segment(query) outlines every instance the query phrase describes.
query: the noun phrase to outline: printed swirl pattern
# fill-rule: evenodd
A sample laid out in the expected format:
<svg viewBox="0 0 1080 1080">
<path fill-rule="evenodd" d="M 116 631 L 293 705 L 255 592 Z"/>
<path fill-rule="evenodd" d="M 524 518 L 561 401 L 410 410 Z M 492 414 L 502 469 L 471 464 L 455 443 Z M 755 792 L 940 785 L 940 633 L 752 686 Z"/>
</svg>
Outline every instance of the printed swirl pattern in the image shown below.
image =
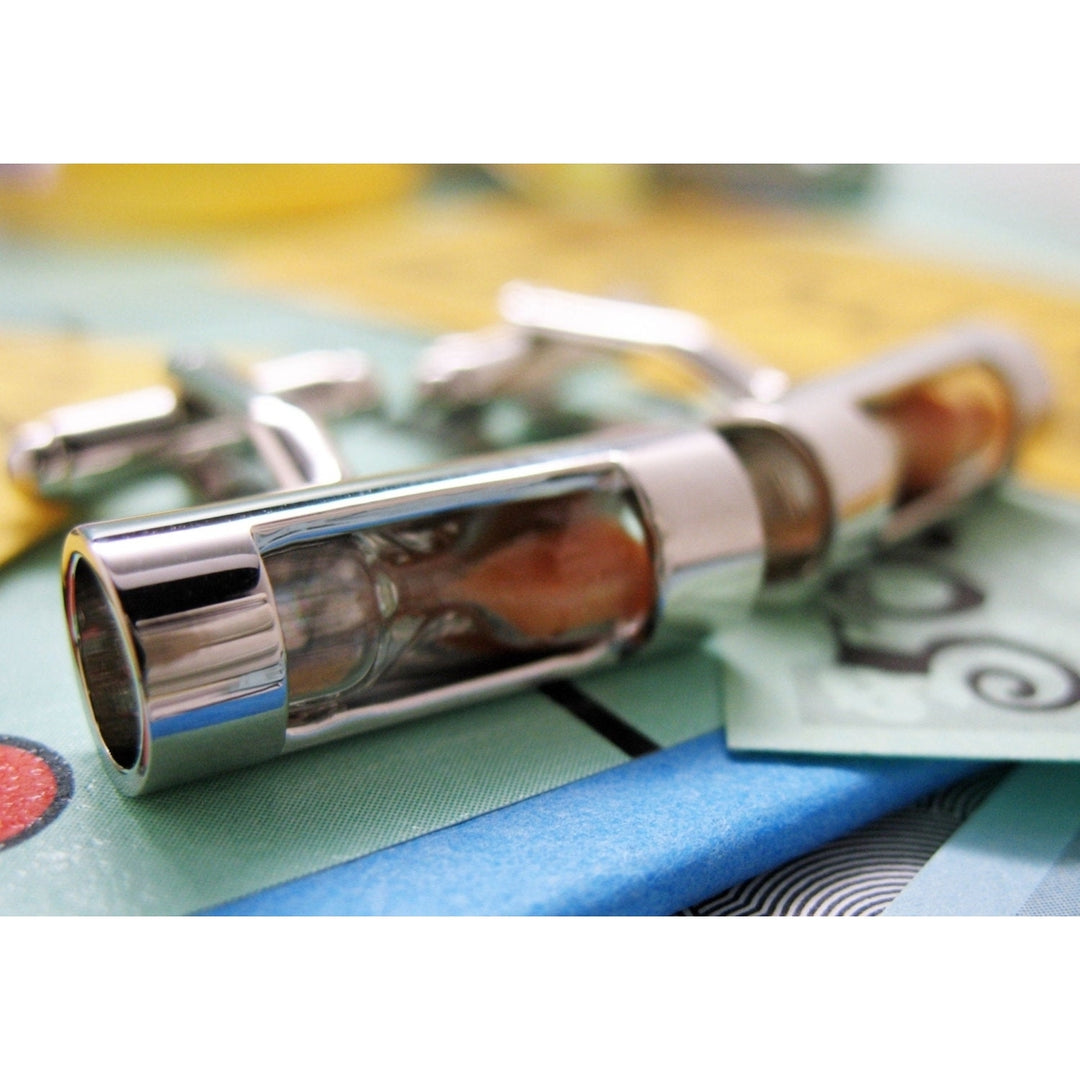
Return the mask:
<svg viewBox="0 0 1080 1080">
<path fill-rule="evenodd" d="M 868 916 L 880 914 L 956 829 L 977 808 L 1002 778 L 1009 767 L 995 767 L 966 779 L 769 872 L 757 876 L 679 914 L 690 916 Z"/>
</svg>

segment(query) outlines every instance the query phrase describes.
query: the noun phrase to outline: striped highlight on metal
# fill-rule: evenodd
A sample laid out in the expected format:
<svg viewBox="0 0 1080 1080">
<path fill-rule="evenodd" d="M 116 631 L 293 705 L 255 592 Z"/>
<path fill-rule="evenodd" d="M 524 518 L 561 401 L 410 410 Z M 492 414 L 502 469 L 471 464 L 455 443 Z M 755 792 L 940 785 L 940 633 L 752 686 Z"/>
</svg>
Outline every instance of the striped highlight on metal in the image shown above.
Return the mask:
<svg viewBox="0 0 1080 1080">
<path fill-rule="evenodd" d="M 1008 770 L 997 766 L 970 777 L 762 875 L 753 878 L 678 914 L 696 916 L 879 916 L 966 819 L 983 802 Z"/>
</svg>

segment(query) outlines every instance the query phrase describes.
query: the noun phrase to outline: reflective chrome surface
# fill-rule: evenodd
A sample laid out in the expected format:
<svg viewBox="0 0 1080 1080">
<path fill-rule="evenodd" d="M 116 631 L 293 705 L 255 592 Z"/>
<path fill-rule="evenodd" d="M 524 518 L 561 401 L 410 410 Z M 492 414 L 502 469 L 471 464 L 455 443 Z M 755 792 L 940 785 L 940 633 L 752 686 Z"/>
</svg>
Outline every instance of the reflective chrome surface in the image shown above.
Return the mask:
<svg viewBox="0 0 1080 1080">
<path fill-rule="evenodd" d="M 223 365 L 200 356 L 176 358 L 170 365 L 170 371 L 180 382 L 190 401 L 235 422 L 240 432 L 246 434 L 258 456 L 269 471 L 273 485 L 285 489 L 309 484 L 332 483 L 345 479 L 347 472 L 328 434 L 306 409 L 260 386 L 278 384 L 286 391 L 298 389 L 296 381 L 310 365 L 308 354 L 288 358 L 294 377 L 293 385 L 283 384 L 280 360 L 260 381 L 259 374 L 250 382 L 238 378 Z M 324 389 L 326 372 L 322 369 L 315 372 L 317 388 Z M 208 462 L 211 468 L 222 467 L 221 458 L 215 457 Z M 312 402 L 320 399 L 312 394 Z"/>
<path fill-rule="evenodd" d="M 564 374 L 586 368 L 605 352 L 663 350 L 685 359 L 706 385 L 698 396 L 673 397 L 670 403 L 688 421 L 720 424 L 750 476 L 763 510 L 769 555 L 766 575 L 770 596 L 788 600 L 830 568 L 866 554 L 876 544 L 900 539 L 956 510 L 969 495 L 997 479 L 1007 469 L 1020 436 L 1048 408 L 1049 384 L 1033 348 L 1018 336 L 988 325 L 957 326 L 907 344 L 840 374 L 790 387 L 784 373 L 758 365 L 718 339 L 703 320 L 686 312 L 511 282 L 500 291 L 499 306 L 505 323 L 476 333 L 450 335 L 435 342 L 420 360 L 418 380 L 425 411 L 451 433 L 481 435 L 497 403 L 509 401 L 555 431 L 561 422 L 579 431 L 604 426 L 606 414 L 573 415 L 555 389 Z"/>
<path fill-rule="evenodd" d="M 618 349 L 647 348 L 668 350 L 682 357 L 704 374 L 708 383 L 729 398 L 747 397 L 764 401 L 775 400 L 785 392 L 790 382 L 785 373 L 741 356 L 732 344 L 721 342 L 707 322 L 693 313 L 641 303 L 581 295 L 561 290 L 538 287 L 525 282 L 510 282 L 500 291 L 499 310 L 506 322 L 537 338 Z"/>
<path fill-rule="evenodd" d="M 727 443 L 711 430 L 636 428 L 452 463 L 442 468 L 340 485 L 316 487 L 148 518 L 84 526 L 72 531 L 64 552 L 65 601 L 71 638 L 100 751 L 121 791 L 135 794 L 269 758 L 278 753 L 610 663 L 628 654 L 687 640 L 746 612 L 758 592 L 764 568 L 763 533 L 753 486 Z"/>
<path fill-rule="evenodd" d="M 14 430 L 7 463 L 13 479 L 28 492 L 48 498 L 78 499 L 104 490 L 131 475 L 166 468 L 184 473 L 204 498 L 214 499 L 267 487 L 331 482 L 346 475 L 321 423 L 378 406 L 379 394 L 368 359 L 357 350 L 342 349 L 301 353 L 254 363 L 243 377 L 215 358 L 198 355 L 177 357 L 169 364 L 176 386 L 160 386 L 57 409 Z M 251 482 L 244 474 L 241 461 L 245 446 L 252 446 L 262 466 L 260 479 Z"/>
<path fill-rule="evenodd" d="M 256 763 L 282 752 L 288 710 L 285 659 L 270 586 L 248 528 L 229 521 L 215 521 L 192 533 L 170 533 L 121 525 L 85 526 L 70 533 L 64 555 L 64 593 L 69 632 L 99 748 L 112 778 L 125 794 L 138 794 L 212 772 Z"/>
<path fill-rule="evenodd" d="M 762 365 L 719 338 L 705 320 L 688 312 L 643 303 L 587 295 L 516 281 L 504 286 L 497 297 L 502 323 L 476 332 L 452 334 L 438 339 L 422 353 L 417 365 L 416 382 L 422 419 L 453 437 L 481 440 L 483 412 L 500 403 L 518 402 L 533 417 L 551 426 L 582 429 L 590 425 L 587 418 L 572 418 L 558 400 L 559 382 L 566 376 L 595 363 L 598 357 L 652 351 L 678 360 L 698 383 L 699 410 L 710 414 L 725 409 L 733 399 L 777 400 L 790 384 L 784 372 Z"/>
<path fill-rule="evenodd" d="M 1025 339 L 995 326 L 970 325 L 951 328 L 905 345 L 841 373 L 795 386 L 780 402 L 765 404 L 745 399 L 732 407 L 736 416 L 767 420 L 798 439 L 817 464 L 832 523 L 823 568 L 841 565 L 866 554 L 874 545 L 898 541 L 958 510 L 968 497 L 1000 478 L 1008 468 L 1022 434 L 1047 412 L 1051 385 L 1035 351 Z"/>
</svg>

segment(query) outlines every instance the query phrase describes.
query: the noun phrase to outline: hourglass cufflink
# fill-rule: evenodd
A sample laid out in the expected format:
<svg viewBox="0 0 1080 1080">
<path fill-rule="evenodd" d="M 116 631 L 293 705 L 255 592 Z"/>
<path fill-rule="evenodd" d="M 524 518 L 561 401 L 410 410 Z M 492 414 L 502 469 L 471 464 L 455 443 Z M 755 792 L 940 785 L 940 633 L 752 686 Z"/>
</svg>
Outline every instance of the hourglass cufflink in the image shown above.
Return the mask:
<svg viewBox="0 0 1080 1080">
<path fill-rule="evenodd" d="M 1021 337 L 992 326 L 966 325 L 931 334 L 840 373 L 796 385 L 777 401 L 733 401 L 722 428 L 754 481 L 772 554 L 772 580 L 786 588 L 773 590 L 774 597 L 798 593 L 805 582 L 870 553 L 877 546 L 898 542 L 958 511 L 969 498 L 1006 474 L 1023 434 L 1047 413 L 1051 397 L 1051 385 L 1034 349 Z"/>
<path fill-rule="evenodd" d="M 767 402 L 743 398 L 717 423 L 606 428 L 575 439 L 510 449 L 416 472 L 284 492 L 148 518 L 82 526 L 70 533 L 62 560 L 68 629 L 98 746 L 119 789 L 132 795 L 269 759 L 291 751 L 691 641 L 743 617 L 758 600 L 788 600 L 831 570 L 956 509 L 961 500 L 1003 474 L 1020 434 L 1045 408 L 1049 387 L 1034 355 L 1022 341 L 997 331 L 966 329 L 927 339 L 847 373 L 806 384 Z"/>
<path fill-rule="evenodd" d="M 26 491 L 46 498 L 77 499 L 100 493 L 133 476 L 163 469 L 182 473 L 202 498 L 215 499 L 270 488 L 339 481 L 347 474 L 323 423 L 377 408 L 380 396 L 368 358 L 354 349 L 308 351 L 256 362 L 242 375 L 216 358 L 194 354 L 175 357 L 168 365 L 174 386 L 161 385 L 57 409 L 14 430 L 8 460 L 10 476 Z"/>
<path fill-rule="evenodd" d="M 898 540 L 942 516 L 1005 470 L 1021 433 L 1047 410 L 1051 393 L 1048 380 L 1030 343 L 1003 328 L 976 324 L 955 326 L 905 344 L 842 373 L 793 386 L 783 372 L 761 364 L 720 337 L 698 316 L 671 308 L 573 293 L 518 281 L 504 286 L 497 302 L 504 323 L 482 331 L 448 335 L 435 341 L 421 356 L 415 379 L 425 421 L 452 436 L 468 435 L 474 442 L 492 433 L 484 415 L 502 402 L 513 401 L 535 431 L 596 429 L 611 421 L 611 408 L 572 413 L 559 396 L 557 384 L 606 356 L 664 353 L 680 362 L 693 378 L 693 389 L 673 395 L 657 413 L 721 425 L 752 477 L 774 542 L 773 578 L 799 581 L 809 573 L 859 555 L 873 542 Z M 751 429 L 740 423 L 751 416 L 757 421 Z"/>
<path fill-rule="evenodd" d="M 122 791 L 132 795 L 275 757 L 285 752 L 553 679 L 568 677 L 666 643 L 684 643 L 745 614 L 761 584 L 764 552 L 760 515 L 747 473 L 726 441 L 709 428 L 637 428 L 564 443 L 514 450 L 404 475 L 298 490 L 141 519 L 83 526 L 69 534 L 62 561 L 68 627 L 95 735 L 107 769 Z"/>
</svg>

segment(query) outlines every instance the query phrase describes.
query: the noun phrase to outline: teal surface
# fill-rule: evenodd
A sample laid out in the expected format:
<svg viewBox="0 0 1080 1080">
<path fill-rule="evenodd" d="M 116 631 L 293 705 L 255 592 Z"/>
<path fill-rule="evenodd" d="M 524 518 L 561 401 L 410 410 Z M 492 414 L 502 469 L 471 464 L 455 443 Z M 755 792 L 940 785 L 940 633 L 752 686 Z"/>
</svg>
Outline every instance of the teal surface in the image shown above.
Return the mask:
<svg viewBox="0 0 1080 1080">
<path fill-rule="evenodd" d="M 919 915 L 943 916 L 1080 915 L 1080 767 L 1071 764 L 1041 763 L 1018 767 L 924 867 L 883 913 L 890 916 Z"/>
</svg>

